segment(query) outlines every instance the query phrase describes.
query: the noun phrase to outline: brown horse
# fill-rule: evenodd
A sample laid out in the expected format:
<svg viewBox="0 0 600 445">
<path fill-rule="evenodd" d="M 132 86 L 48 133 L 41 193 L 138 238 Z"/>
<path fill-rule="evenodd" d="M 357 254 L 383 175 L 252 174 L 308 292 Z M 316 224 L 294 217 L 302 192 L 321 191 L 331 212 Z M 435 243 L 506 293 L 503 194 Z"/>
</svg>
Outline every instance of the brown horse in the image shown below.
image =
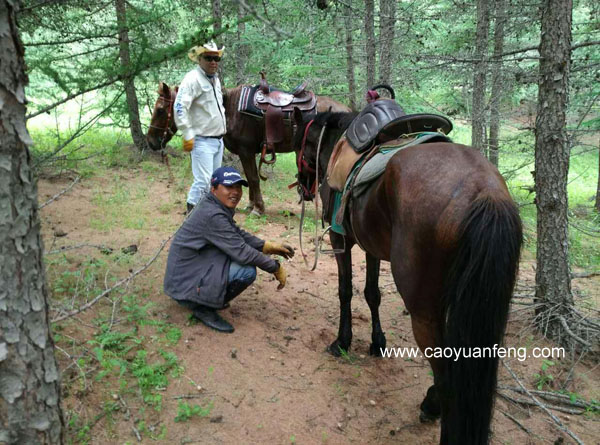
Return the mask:
<svg viewBox="0 0 600 445">
<path fill-rule="evenodd" d="M 225 89 L 223 94 L 227 123 L 227 132 L 224 138 L 225 147 L 231 152 L 239 156 L 249 185 L 249 210 L 260 214 L 264 213 L 264 202 L 261 194 L 259 177 L 256 162 L 256 154 L 260 153 L 265 139 L 265 126 L 263 122 L 256 118 L 237 111 L 242 85 L 231 89 Z M 160 82 L 158 90 L 159 96 L 154 107 L 146 138 L 149 145 L 153 150 L 159 150 L 165 147 L 177 131 L 173 116 L 173 106 L 177 92 L 177 86 L 170 88 L 165 82 Z M 351 111 L 348 107 L 326 96 L 317 96 L 317 112 L 323 112 L 327 110 L 345 112 Z M 277 147 L 279 152 L 293 152 L 292 141 L 292 127 L 286 125 L 284 142 Z"/>
<path fill-rule="evenodd" d="M 327 348 L 334 356 L 350 348 L 352 336 L 351 316 L 352 280 L 351 247 L 357 242 L 366 253 L 367 273 L 364 293 L 372 315 L 371 355 L 383 355 L 386 344 L 379 317 L 380 293 L 378 286 L 380 260 L 389 261 L 396 286 L 410 315 L 416 342 L 433 369 L 434 381 L 421 405 L 421 421 L 429 421 L 441 416 L 441 444 L 487 444 L 495 391 L 498 362 L 492 351 L 502 344 L 510 301 L 517 273 L 522 239 L 522 227 L 518 211 L 499 172 L 476 150 L 460 144 L 433 142 L 405 148 L 393 156 L 382 174 L 365 193 L 350 202 L 344 227 L 346 236 L 331 232 L 331 246 L 344 252 L 336 254 L 339 279 L 340 321 L 337 339 Z M 325 172 L 335 143 L 356 115 L 352 113 L 326 113 L 317 115 L 308 128 L 301 115 L 295 114 L 296 130 L 294 145 L 299 152 L 299 181 L 304 199 L 312 200 L 316 163 L 320 172 Z M 477 355 L 475 348 L 482 348 L 484 358 L 460 358 L 456 361 L 434 355 L 451 351 L 445 348 L 470 348 Z M 325 208 L 330 190 L 320 173 L 320 192 Z M 324 128 L 319 157 L 316 156 L 318 141 Z M 323 217 L 331 222 L 331 208 Z"/>
</svg>

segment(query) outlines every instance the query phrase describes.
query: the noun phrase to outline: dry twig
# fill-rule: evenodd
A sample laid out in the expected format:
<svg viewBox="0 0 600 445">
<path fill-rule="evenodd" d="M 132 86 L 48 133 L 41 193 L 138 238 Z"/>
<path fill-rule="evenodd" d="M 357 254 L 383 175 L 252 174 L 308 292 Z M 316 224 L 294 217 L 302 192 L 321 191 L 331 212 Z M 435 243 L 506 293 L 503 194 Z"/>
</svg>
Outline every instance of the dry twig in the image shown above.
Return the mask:
<svg viewBox="0 0 600 445">
<path fill-rule="evenodd" d="M 94 299 L 75 310 L 59 316 L 51 320 L 52 323 L 58 322 L 71 317 L 88 309 L 98 302 L 101 299 L 106 296 L 119 287 L 130 282 L 133 278 L 145 270 L 156 260 L 163 249 L 168 242 L 175 235 L 173 234 L 163 241 L 153 257 L 143 266 L 129 275 L 129 276 L 121 280 L 114 285 L 97 296 Z"/>
<path fill-rule="evenodd" d="M 504 360 L 501 360 L 502 364 L 508 371 L 521 388 L 535 403 L 539 407 L 552 419 L 560 430 L 567 434 L 576 441 L 579 445 L 583 445 L 583 443 L 579 437 L 565 426 L 555 415 L 551 413 L 547 407 L 542 403 L 528 390 L 525 387 L 517 376 Z"/>
<path fill-rule="evenodd" d="M 38 210 L 40 210 L 54 201 L 74 187 L 74 185 L 78 183 L 80 179 L 80 176 L 77 176 L 75 179 L 67 188 L 55 195 L 47 201 L 42 204 L 42 205 L 38 206 Z"/>
</svg>

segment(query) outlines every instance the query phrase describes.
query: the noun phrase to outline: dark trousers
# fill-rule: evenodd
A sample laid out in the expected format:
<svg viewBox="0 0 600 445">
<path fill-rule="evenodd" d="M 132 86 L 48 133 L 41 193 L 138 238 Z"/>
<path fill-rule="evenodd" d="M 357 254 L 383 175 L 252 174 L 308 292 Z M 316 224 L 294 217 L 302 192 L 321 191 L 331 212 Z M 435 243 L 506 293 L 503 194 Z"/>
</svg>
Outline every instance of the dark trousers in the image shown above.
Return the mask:
<svg viewBox="0 0 600 445">
<path fill-rule="evenodd" d="M 255 266 L 247 265 L 242 265 L 236 262 L 232 262 L 229 269 L 228 282 L 224 302 L 227 303 L 235 298 L 255 281 L 257 273 Z M 191 310 L 193 310 L 203 306 L 198 303 L 188 300 L 175 300 L 181 305 Z"/>
</svg>

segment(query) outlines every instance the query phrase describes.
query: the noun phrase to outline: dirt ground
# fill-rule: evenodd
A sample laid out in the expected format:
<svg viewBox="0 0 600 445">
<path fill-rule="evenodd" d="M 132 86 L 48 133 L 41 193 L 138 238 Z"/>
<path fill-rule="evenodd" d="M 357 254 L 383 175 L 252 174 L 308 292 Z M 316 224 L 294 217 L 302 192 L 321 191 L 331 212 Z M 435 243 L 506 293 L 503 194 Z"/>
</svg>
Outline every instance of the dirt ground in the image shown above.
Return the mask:
<svg viewBox="0 0 600 445">
<path fill-rule="evenodd" d="M 332 358 L 324 349 L 336 338 L 338 320 L 337 269 L 333 256 L 322 255 L 314 273 L 307 270 L 299 255 L 285 264 L 289 274 L 286 288 L 278 292 L 273 277 L 261 271 L 255 284 L 232 302 L 232 306 L 221 314 L 235 326 L 234 334 L 221 334 L 188 320 L 188 313 L 162 293 L 162 282 L 168 246 L 151 266 L 139 275 L 132 286 L 154 304 L 151 316 L 179 325 L 184 335 L 172 349 L 184 368 L 183 375 L 172 379 L 162 391 L 163 401 L 161 412 L 146 408 L 139 397 L 131 397 L 124 401 L 128 409 L 113 415 L 110 426 L 105 416 L 91 426 L 89 443 L 104 444 L 140 443 L 134 427 L 136 418 L 143 417 L 149 430 L 166 427 L 164 437 L 156 440 L 141 434 L 141 443 L 200 444 L 438 444 L 440 423 L 420 424 L 418 407 L 433 379 L 425 359 L 372 358 L 367 354 L 370 342 L 370 313 L 362 294 L 365 278 L 365 259 L 359 248 L 354 248 L 353 344 L 349 357 Z M 111 190 L 115 177 L 83 179 L 73 189 L 41 210 L 42 228 L 46 250 L 84 243 L 107 245 L 116 248 L 138 244 L 135 268 L 149 260 L 171 232 L 162 228 L 94 230 L 89 221 L 99 216 L 94 197 L 98 190 Z M 493 423 L 492 444 L 574 443 L 572 439 L 560 432 L 550 418 L 536 407 L 519 406 L 498 396 Z M 395 290 L 388 264 L 383 262 L 380 286 L 382 291 L 381 320 L 389 346 L 415 347 L 409 316 L 405 314 L 403 301 Z M 148 206 L 142 210 L 150 221 L 162 219 L 172 191 L 166 177 L 149 181 L 150 174 L 137 169 L 118 172 L 118 180 L 127 187 L 147 186 Z M 267 202 L 267 222 L 259 227 L 257 235 L 268 240 L 285 240 L 298 247 L 297 229 L 292 232 L 284 223 L 272 222 L 284 210 L 300 213 L 295 192 L 284 190 L 280 203 Z M 84 393 L 72 391 L 63 398 L 63 406 L 89 420 L 102 411 L 104 401 L 116 398 L 110 386 L 100 382 Z M 552 346 L 527 327 L 529 309 L 514 304 L 506 342 L 507 346 Z M 587 400 L 599 398 L 600 368 L 593 362 L 581 360 L 570 377 L 569 389 Z M 597 414 L 573 414 L 551 411 L 586 444 L 600 444 L 600 422 Z M 534 374 L 540 372 L 541 359 L 511 360 L 507 362 L 529 389 L 534 389 Z M 78 327 L 92 335 L 95 313 L 108 307 L 103 301 L 66 322 L 67 330 Z M 213 403 L 209 415 L 175 423 L 178 402 L 183 401 L 203 406 Z M 63 177 L 39 182 L 40 204 L 70 184 L 70 179 Z M 532 288 L 534 276 L 534 262 L 526 256 L 522 262 L 518 293 Z M 575 286 L 598 298 L 599 277 L 575 281 Z M 567 379 L 570 364 L 559 360 L 553 369 L 556 384 Z M 183 221 L 184 195 L 180 205 L 173 206 L 166 216 L 176 223 Z M 516 388 L 517 384 L 502 366 L 498 382 Z M 62 354 L 57 354 L 63 370 L 71 364 Z M 241 224 L 247 216 L 241 211 L 235 218 Z M 98 250 L 88 249 L 86 255 L 99 256 Z M 113 273 L 126 277 L 127 269 Z"/>
</svg>

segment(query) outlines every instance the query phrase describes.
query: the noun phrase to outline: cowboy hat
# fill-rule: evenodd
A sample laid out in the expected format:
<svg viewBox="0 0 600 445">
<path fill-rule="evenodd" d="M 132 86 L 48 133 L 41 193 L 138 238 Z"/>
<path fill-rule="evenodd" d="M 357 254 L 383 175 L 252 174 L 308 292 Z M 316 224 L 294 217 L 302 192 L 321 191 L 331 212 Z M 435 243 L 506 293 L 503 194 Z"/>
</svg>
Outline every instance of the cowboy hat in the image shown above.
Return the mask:
<svg viewBox="0 0 600 445">
<path fill-rule="evenodd" d="M 224 46 L 219 49 L 213 40 L 202 45 L 195 46 L 191 48 L 188 52 L 188 57 L 194 62 L 198 62 L 198 58 L 204 53 L 207 52 L 212 53 L 216 53 L 221 58 L 224 50 Z"/>
</svg>

